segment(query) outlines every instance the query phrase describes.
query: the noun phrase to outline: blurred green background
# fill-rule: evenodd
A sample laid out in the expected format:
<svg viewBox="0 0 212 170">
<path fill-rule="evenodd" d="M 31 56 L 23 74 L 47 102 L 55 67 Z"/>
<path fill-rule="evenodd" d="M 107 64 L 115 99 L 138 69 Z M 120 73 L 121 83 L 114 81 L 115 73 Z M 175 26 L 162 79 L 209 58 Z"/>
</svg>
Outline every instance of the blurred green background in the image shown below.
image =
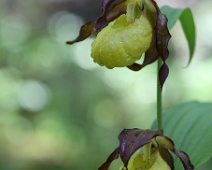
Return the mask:
<svg viewBox="0 0 212 170">
<path fill-rule="evenodd" d="M 101 0 L 86 0 L 0 0 L 0 134 L 0 170 L 92 170 L 97 169 L 104 162 L 111 151 L 118 146 L 117 136 L 123 128 L 149 128 L 156 116 L 156 64 L 148 66 L 139 72 L 133 72 L 125 68 L 116 68 L 111 70 L 99 66 L 93 62 L 90 56 L 90 45 L 94 39 L 90 38 L 73 46 L 69 46 L 64 43 L 77 37 L 81 25 L 98 17 L 101 12 Z M 193 12 L 197 30 L 197 44 L 194 58 L 190 65 L 186 67 L 189 55 L 187 43 L 179 23 L 171 30 L 172 38 L 169 45 L 170 55 L 168 61 L 170 68 L 170 74 L 164 87 L 163 107 L 165 111 L 179 102 L 194 100 L 212 102 L 212 36 L 211 32 L 212 22 L 211 0 L 170 1 L 158 0 L 159 6 L 168 5 L 175 7 L 183 7 L 190 6 Z M 110 169 L 116 169 L 122 164 L 117 160 Z"/>
</svg>

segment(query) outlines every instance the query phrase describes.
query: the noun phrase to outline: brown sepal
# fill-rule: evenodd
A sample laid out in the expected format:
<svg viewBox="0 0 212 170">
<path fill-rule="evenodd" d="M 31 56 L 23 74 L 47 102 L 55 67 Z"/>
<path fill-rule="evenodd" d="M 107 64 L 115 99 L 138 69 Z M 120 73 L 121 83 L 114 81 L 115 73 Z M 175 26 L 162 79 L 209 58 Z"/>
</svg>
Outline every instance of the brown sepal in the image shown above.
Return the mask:
<svg viewBox="0 0 212 170">
<path fill-rule="evenodd" d="M 191 162 L 189 157 L 185 152 L 181 151 L 180 151 L 175 148 L 173 152 L 174 152 L 174 153 L 181 161 L 183 165 L 185 170 L 193 170 L 194 168 L 194 167 Z"/>
<path fill-rule="evenodd" d="M 126 3 L 125 5 L 126 0 L 123 0 L 119 2 L 116 4 L 114 4 L 110 9 L 110 5 L 115 1 L 113 0 L 103 0 L 102 5 L 102 15 L 97 19 L 93 32 L 93 34 L 97 34 L 97 33 L 102 30 L 101 29 L 108 25 L 108 23 L 119 17 L 121 14 L 126 13 Z"/>
<path fill-rule="evenodd" d="M 71 44 L 70 45 L 75 43 L 78 42 L 82 41 L 89 37 L 92 33 L 94 28 L 95 23 L 93 22 L 89 22 L 87 23 L 82 26 L 81 27 L 80 32 L 78 36 L 75 40 L 66 42 L 67 44 Z"/>
<path fill-rule="evenodd" d="M 107 11 L 110 6 L 115 0 L 102 0 L 102 12 L 104 15 L 105 11 Z"/>
<path fill-rule="evenodd" d="M 107 170 L 109 167 L 113 160 L 117 159 L 119 156 L 119 152 L 118 148 L 116 149 L 110 154 L 105 163 L 104 163 L 97 169 L 100 170 Z"/>
<path fill-rule="evenodd" d="M 169 33 L 167 25 L 168 21 L 165 15 L 163 15 L 160 11 L 158 7 L 157 10 L 157 20 L 155 29 L 156 37 L 156 48 L 159 55 L 163 61 L 163 64 L 160 69 L 159 74 L 159 79 L 161 88 L 162 88 L 165 81 L 168 76 L 169 72 L 169 69 L 166 63 L 166 61 L 169 55 L 168 44 L 169 41 L 171 37 L 170 33 Z"/>
<path fill-rule="evenodd" d="M 137 63 L 133 63 L 132 65 L 126 67 L 133 71 L 138 71 L 143 68 L 142 67 L 141 65 Z"/>
<path fill-rule="evenodd" d="M 165 81 L 168 76 L 169 72 L 169 68 L 167 64 L 164 62 L 160 69 L 158 74 L 159 78 L 159 81 L 161 89 L 162 89 L 163 86 Z"/>
<path fill-rule="evenodd" d="M 172 158 L 168 155 L 170 154 L 168 150 L 171 150 L 181 161 L 183 165 L 185 170 L 193 170 L 194 168 L 194 167 L 191 162 L 188 155 L 184 152 L 183 151 L 179 151 L 175 148 L 175 144 L 174 143 L 171 139 L 166 136 L 160 136 L 156 137 L 156 142 L 157 142 L 159 146 L 159 150 L 161 155 L 166 162 L 168 163 L 171 168 L 171 170 L 175 169 L 174 168 L 173 164 L 172 163 L 173 160 L 171 160 Z"/>
<path fill-rule="evenodd" d="M 171 169 L 172 170 L 174 170 L 174 160 L 172 156 L 169 151 L 169 150 L 166 149 L 162 147 L 159 147 L 159 151 L 161 156 L 162 156 L 163 160 L 165 160 L 167 164 L 168 164 Z"/>
</svg>

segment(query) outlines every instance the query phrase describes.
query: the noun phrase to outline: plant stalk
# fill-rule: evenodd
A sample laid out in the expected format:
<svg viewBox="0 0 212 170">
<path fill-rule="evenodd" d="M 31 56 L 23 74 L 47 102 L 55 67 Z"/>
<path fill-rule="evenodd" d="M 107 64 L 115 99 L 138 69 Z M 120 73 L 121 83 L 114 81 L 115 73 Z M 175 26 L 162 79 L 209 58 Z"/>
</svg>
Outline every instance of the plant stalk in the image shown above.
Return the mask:
<svg viewBox="0 0 212 170">
<path fill-rule="evenodd" d="M 162 129 L 162 89 L 160 85 L 159 76 L 159 71 L 162 64 L 162 61 L 160 57 L 157 61 L 157 73 L 158 71 L 157 80 L 157 125 L 158 129 Z"/>
</svg>

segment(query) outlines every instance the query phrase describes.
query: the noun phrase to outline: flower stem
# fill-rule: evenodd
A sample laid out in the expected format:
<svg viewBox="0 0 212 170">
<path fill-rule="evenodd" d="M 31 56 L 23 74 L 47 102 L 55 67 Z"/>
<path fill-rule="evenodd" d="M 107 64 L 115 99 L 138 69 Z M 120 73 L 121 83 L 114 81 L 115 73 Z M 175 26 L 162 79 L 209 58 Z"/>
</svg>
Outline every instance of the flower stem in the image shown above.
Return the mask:
<svg viewBox="0 0 212 170">
<path fill-rule="evenodd" d="M 162 90 L 160 84 L 159 77 L 159 73 L 157 76 L 157 125 L 158 129 L 162 129 Z M 158 64 L 157 68 L 158 74 L 160 69 L 160 68 L 162 64 L 162 62 L 161 58 L 158 58 L 157 62 Z"/>
</svg>

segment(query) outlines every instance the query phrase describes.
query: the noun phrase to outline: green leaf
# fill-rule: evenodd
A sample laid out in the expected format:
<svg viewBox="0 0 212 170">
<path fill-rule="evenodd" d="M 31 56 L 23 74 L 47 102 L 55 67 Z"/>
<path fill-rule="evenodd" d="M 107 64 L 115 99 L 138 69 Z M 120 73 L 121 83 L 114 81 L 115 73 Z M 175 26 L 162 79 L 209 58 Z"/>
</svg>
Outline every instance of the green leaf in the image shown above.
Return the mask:
<svg viewBox="0 0 212 170">
<path fill-rule="evenodd" d="M 194 52 L 195 48 L 196 36 L 196 31 L 194 22 L 192 12 L 190 8 L 186 8 L 183 12 L 181 16 L 180 17 L 180 21 L 186 38 L 188 43 L 190 52 L 190 56 L 188 64 L 191 62 Z"/>
<path fill-rule="evenodd" d="M 164 6 L 160 9 L 161 11 L 162 14 L 163 12 L 164 16 L 165 14 L 168 20 L 168 28 L 169 30 L 172 29 L 175 24 L 182 14 L 183 13 L 183 9 L 173 8 L 172 8 L 168 6 Z"/>
<path fill-rule="evenodd" d="M 164 134 L 173 140 L 177 149 L 184 151 L 188 154 L 190 158 L 192 163 L 196 169 L 201 165 L 207 162 L 212 156 L 212 148 L 211 144 L 212 134 L 212 128 L 211 124 L 212 120 L 212 104 L 210 103 L 189 102 L 187 103 L 183 103 L 175 106 L 170 110 L 163 114 L 163 125 Z M 179 160 L 176 159 L 175 166 L 176 170 L 181 170 L 183 168 Z M 156 128 L 156 120 L 153 124 L 152 128 Z"/>
<path fill-rule="evenodd" d="M 195 48 L 196 36 L 196 31 L 193 17 L 192 12 L 190 8 L 182 9 L 172 8 L 168 6 L 164 6 L 161 8 L 161 12 L 167 16 L 168 20 L 168 28 L 169 30 L 173 28 L 173 27 L 177 21 L 178 20 L 180 20 L 182 27 L 183 30 L 188 43 L 190 56 L 189 55 L 189 60 L 188 64 L 190 63 L 193 57 L 194 52 Z"/>
</svg>

